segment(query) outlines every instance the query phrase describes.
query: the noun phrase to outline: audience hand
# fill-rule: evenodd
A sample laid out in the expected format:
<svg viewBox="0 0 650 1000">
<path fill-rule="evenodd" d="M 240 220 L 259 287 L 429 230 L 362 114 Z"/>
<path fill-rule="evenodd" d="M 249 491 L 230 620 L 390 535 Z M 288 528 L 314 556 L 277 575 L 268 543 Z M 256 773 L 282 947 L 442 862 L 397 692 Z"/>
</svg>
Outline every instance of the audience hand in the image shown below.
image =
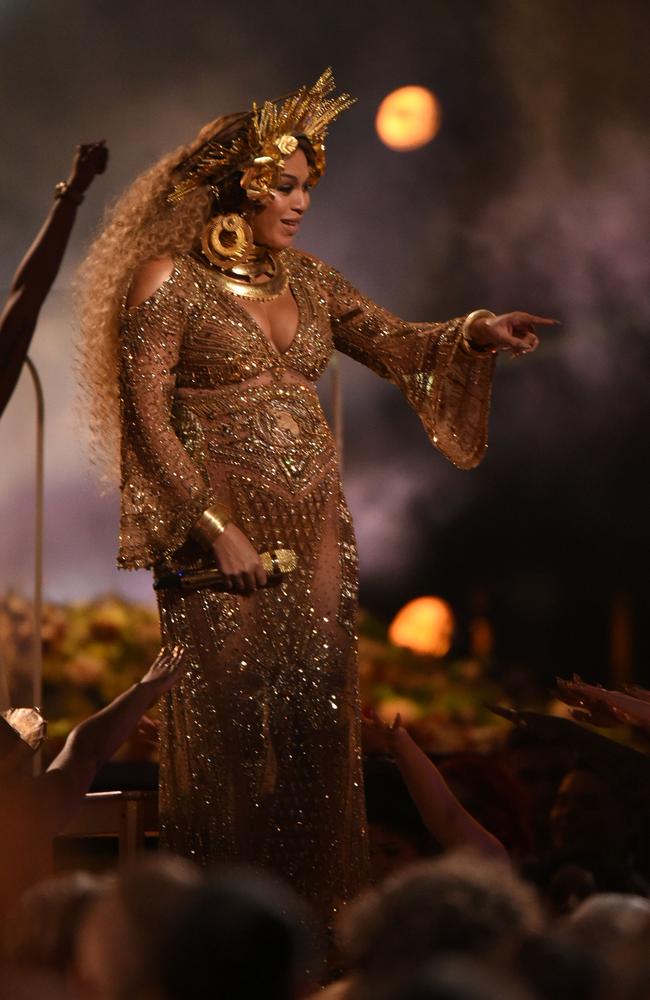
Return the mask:
<svg viewBox="0 0 650 1000">
<path fill-rule="evenodd" d="M 140 743 L 148 749 L 153 750 L 157 749 L 159 742 L 159 737 L 160 725 L 159 720 L 143 715 L 139 720 L 136 732 L 137 737 Z"/>
<path fill-rule="evenodd" d="M 571 681 L 557 678 L 557 684 L 560 697 L 567 704 L 575 707 L 570 714 L 577 720 L 604 727 L 621 724 L 642 728 L 650 728 L 650 698 L 647 691 L 638 688 L 628 689 L 629 693 L 632 689 L 635 694 L 608 690 L 598 685 L 592 685 L 585 682 L 575 674 Z"/>
<path fill-rule="evenodd" d="M 178 643 L 170 651 L 164 646 L 139 683 L 152 688 L 152 697 L 157 698 L 172 687 L 175 682 L 179 679 L 183 671 L 186 649 Z"/>
<path fill-rule="evenodd" d="M 374 709 L 370 709 L 362 716 L 363 728 L 363 737 L 364 749 L 371 753 L 394 753 L 399 731 L 405 732 L 402 726 L 400 713 L 396 714 L 395 718 L 391 724 L 386 723 L 377 713 Z"/>
</svg>

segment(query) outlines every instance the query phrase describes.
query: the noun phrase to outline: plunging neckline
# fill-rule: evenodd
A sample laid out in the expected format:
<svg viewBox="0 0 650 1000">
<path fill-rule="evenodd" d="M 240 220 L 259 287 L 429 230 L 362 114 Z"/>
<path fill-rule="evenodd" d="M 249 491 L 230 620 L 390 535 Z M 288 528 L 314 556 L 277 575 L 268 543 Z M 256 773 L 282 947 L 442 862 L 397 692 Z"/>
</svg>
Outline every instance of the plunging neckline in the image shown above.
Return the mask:
<svg viewBox="0 0 650 1000">
<path fill-rule="evenodd" d="M 217 285 L 217 294 L 223 297 L 237 313 L 248 321 L 254 335 L 262 339 L 269 353 L 277 359 L 283 359 L 291 352 L 301 336 L 306 316 L 308 312 L 302 299 L 304 290 L 298 283 L 294 283 L 287 267 L 287 286 L 296 304 L 298 314 L 295 332 L 287 348 L 283 351 L 279 350 L 257 321 L 238 299 L 237 295 Z M 193 262 L 199 265 L 202 271 L 207 275 L 211 275 L 211 269 L 195 257 Z"/>
<path fill-rule="evenodd" d="M 287 287 L 296 305 L 298 316 L 295 331 L 289 344 L 284 351 L 280 351 L 271 337 L 267 336 L 260 324 L 237 298 L 235 294 L 225 291 L 229 302 L 235 305 L 236 309 L 248 319 L 256 335 L 262 338 L 271 354 L 279 358 L 284 358 L 291 352 L 302 331 L 304 309 L 301 309 L 300 295 L 294 287 L 290 278 L 288 278 Z"/>
</svg>

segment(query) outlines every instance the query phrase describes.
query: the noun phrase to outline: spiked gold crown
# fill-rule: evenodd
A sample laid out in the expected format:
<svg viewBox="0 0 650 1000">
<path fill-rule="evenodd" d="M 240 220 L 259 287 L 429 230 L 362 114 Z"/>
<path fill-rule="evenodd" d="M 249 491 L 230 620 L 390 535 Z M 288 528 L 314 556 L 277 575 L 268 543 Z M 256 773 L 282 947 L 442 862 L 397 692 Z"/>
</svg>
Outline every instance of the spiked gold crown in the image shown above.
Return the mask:
<svg viewBox="0 0 650 1000">
<path fill-rule="evenodd" d="M 259 108 L 254 104 L 245 130 L 228 145 L 220 145 L 218 133 L 207 141 L 181 167 L 183 177 L 175 186 L 167 200 L 175 204 L 197 187 L 216 184 L 234 171 L 242 171 L 241 185 L 250 201 L 262 202 L 272 198 L 286 160 L 298 148 L 298 137 L 305 136 L 314 150 L 314 162 L 311 168 L 310 180 L 313 185 L 319 180 L 325 170 L 325 140 L 329 126 L 336 117 L 355 102 L 349 94 L 331 96 L 335 88 L 332 70 L 328 67 L 312 87 L 304 86 L 282 101 L 267 101 Z"/>
</svg>

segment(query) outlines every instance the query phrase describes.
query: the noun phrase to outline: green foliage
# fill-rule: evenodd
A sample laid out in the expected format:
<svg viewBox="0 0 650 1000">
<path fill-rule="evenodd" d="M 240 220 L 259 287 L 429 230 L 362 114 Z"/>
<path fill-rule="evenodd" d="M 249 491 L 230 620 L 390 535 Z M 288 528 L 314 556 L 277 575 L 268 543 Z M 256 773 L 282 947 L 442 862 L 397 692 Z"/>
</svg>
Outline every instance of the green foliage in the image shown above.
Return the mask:
<svg viewBox="0 0 650 1000">
<path fill-rule="evenodd" d="M 43 708 L 50 736 L 65 736 L 74 725 L 109 702 L 141 677 L 161 647 L 157 614 L 152 608 L 128 602 L 119 597 L 110 595 L 91 601 L 65 605 L 49 603 L 44 604 L 42 622 L 43 663 Z M 9 595 L 0 608 L 0 630 L 8 645 L 13 668 L 24 673 L 28 668 L 29 645 L 26 638 L 31 629 L 32 615 L 30 602 L 15 595 Z"/>
</svg>

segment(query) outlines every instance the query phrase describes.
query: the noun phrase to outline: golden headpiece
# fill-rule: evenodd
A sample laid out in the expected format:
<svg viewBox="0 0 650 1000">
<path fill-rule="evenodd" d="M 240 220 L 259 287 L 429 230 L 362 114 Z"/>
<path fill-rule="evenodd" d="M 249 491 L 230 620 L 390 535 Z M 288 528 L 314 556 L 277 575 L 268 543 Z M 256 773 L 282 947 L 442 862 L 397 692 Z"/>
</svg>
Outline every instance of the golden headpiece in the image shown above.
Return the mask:
<svg viewBox="0 0 650 1000">
<path fill-rule="evenodd" d="M 183 177 L 170 194 L 168 200 L 175 204 L 197 187 L 216 184 L 234 171 L 242 171 L 241 185 L 250 201 L 261 202 L 273 196 L 273 189 L 277 187 L 285 160 L 294 153 L 298 146 L 298 136 L 306 136 L 314 150 L 315 162 L 311 171 L 311 181 L 316 184 L 325 170 L 325 141 L 328 127 L 335 118 L 355 102 L 349 95 L 331 96 L 335 86 L 332 71 L 329 67 L 311 88 L 304 86 L 283 101 L 266 101 L 260 109 L 254 103 L 246 130 L 227 146 L 220 144 L 218 134 L 210 139 L 180 167 Z"/>
</svg>

